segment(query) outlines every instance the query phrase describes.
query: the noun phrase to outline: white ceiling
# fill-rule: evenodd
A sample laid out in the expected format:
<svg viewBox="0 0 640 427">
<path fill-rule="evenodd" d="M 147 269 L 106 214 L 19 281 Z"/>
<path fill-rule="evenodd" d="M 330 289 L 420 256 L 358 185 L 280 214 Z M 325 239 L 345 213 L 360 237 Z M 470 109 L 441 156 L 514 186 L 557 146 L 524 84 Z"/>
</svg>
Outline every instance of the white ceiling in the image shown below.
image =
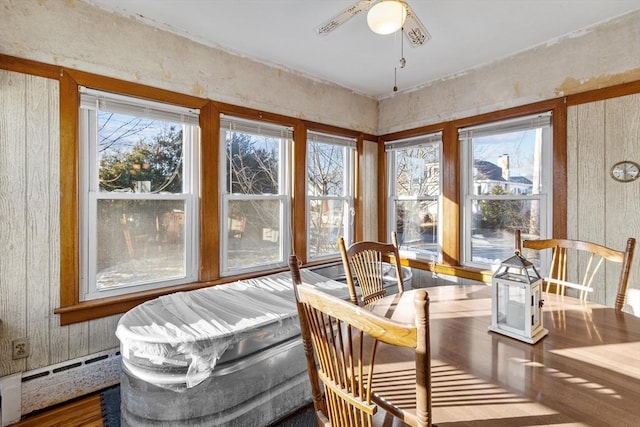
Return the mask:
<svg viewBox="0 0 640 427">
<path fill-rule="evenodd" d="M 106 9 L 139 19 L 150 24 L 188 37 L 196 41 L 321 80 L 330 82 L 379 99 L 393 95 L 394 71 L 401 57 L 400 33 L 384 36 L 378 35 L 369 30 L 364 13 L 357 15 L 327 35 L 319 36 L 313 30 L 357 0 L 84 0 Z M 640 0 L 406 0 L 433 37 L 425 45 L 414 48 L 404 41 L 405 68 L 397 71 L 398 93 L 414 89 L 432 81 L 448 77 L 544 43 L 552 43 L 560 37 L 584 30 L 593 25 L 640 8 Z"/>
</svg>

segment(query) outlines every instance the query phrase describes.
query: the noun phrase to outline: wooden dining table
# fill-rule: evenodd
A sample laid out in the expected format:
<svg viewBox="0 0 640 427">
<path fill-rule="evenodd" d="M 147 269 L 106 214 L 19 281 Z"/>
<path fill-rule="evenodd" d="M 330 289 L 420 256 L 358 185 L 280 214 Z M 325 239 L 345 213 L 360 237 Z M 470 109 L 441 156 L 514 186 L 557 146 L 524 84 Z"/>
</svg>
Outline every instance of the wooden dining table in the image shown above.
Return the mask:
<svg viewBox="0 0 640 427">
<path fill-rule="evenodd" d="M 577 299 L 544 293 L 543 325 L 550 333 L 536 344 L 532 345 L 488 330 L 491 320 L 491 286 L 481 284 L 440 286 L 427 288 L 430 300 L 430 332 L 433 423 L 439 427 L 486 426 L 591 426 L 640 427 L 640 318 L 601 305 L 583 302 Z M 385 297 L 366 307 L 373 312 L 403 322 L 413 322 L 414 290 Z M 383 348 L 375 364 L 403 363 L 396 352 L 386 359 Z"/>
</svg>

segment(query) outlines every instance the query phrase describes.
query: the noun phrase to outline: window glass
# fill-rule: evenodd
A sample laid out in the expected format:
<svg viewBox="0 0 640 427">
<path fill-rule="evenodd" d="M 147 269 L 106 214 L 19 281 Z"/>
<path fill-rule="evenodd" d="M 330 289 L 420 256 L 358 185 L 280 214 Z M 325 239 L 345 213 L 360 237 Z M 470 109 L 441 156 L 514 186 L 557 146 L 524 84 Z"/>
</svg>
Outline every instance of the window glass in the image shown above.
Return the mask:
<svg viewBox="0 0 640 427">
<path fill-rule="evenodd" d="M 283 255 L 280 249 L 280 242 L 282 235 L 282 202 L 277 199 L 270 199 L 262 198 L 247 200 L 229 198 L 228 203 L 229 213 L 227 217 L 228 236 L 228 249 L 226 253 L 227 265 L 229 269 L 249 268 L 269 264 L 278 264 L 283 262 Z"/>
<path fill-rule="evenodd" d="M 353 240 L 353 177 L 356 140 L 313 132 L 308 132 L 307 145 L 307 201 L 308 255 L 309 259 L 317 259 L 333 256 L 339 253 L 337 241 L 341 235 L 348 244 Z"/>
<path fill-rule="evenodd" d="M 400 250 L 413 252 L 417 257 L 424 257 L 435 260 L 440 254 L 438 227 L 440 215 L 440 206 L 441 184 L 440 170 L 441 134 L 437 133 L 409 139 L 389 142 L 385 144 L 388 158 L 390 182 L 389 187 L 390 198 L 389 202 L 390 212 L 388 216 L 392 222 L 389 228 L 396 231 Z"/>
<path fill-rule="evenodd" d="M 183 228 L 185 207 L 184 201 L 150 200 L 126 200 L 100 199 L 97 202 L 96 269 L 96 290 L 100 291 L 175 279 L 182 279 L 187 275 L 185 261 L 185 237 Z"/>
<path fill-rule="evenodd" d="M 221 262 L 223 275 L 227 275 L 285 265 L 285 261 L 291 244 L 289 239 L 290 217 L 290 193 L 287 176 L 290 169 L 288 152 L 291 138 L 291 129 L 283 126 L 231 117 L 223 116 L 221 120 L 221 138 L 223 157 L 221 168 L 221 180 L 226 184 L 222 196 L 222 221 L 220 225 L 222 239 Z"/>
<path fill-rule="evenodd" d="M 183 193 L 183 128 L 182 124 L 105 111 L 97 111 L 98 124 L 98 137 L 97 156 L 99 191 L 104 192 L 165 193 Z"/>
<path fill-rule="evenodd" d="M 281 139 L 265 136 L 239 132 L 226 132 L 228 169 L 226 176 L 227 186 L 229 194 L 278 194 L 280 187 L 280 177 Z"/>
<path fill-rule="evenodd" d="M 515 230 L 520 230 L 527 239 L 538 238 L 550 229 L 550 207 L 547 201 L 551 184 L 550 174 L 551 118 L 550 113 L 538 116 L 532 116 L 461 130 L 460 134 L 465 156 L 465 177 L 464 183 L 465 203 L 464 208 L 465 226 L 463 237 L 465 244 L 465 265 L 496 266 L 503 260 L 512 256 L 515 246 Z"/>
<path fill-rule="evenodd" d="M 81 150 L 85 159 L 81 169 L 84 176 L 82 187 L 82 257 L 83 299 L 93 299 L 177 284 L 195 280 L 197 255 L 194 250 L 195 240 L 196 206 L 193 157 L 197 151 L 197 113 L 186 109 L 178 114 L 178 107 L 84 89 L 81 93 Z"/>
</svg>

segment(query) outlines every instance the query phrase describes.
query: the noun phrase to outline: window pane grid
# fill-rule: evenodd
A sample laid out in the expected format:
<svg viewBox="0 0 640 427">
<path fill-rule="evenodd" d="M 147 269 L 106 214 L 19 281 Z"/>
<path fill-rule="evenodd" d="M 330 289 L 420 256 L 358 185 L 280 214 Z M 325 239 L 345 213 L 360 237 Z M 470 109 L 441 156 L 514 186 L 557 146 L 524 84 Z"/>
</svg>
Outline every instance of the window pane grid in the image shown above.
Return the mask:
<svg viewBox="0 0 640 427">
<path fill-rule="evenodd" d="M 349 193 L 351 180 L 349 174 L 349 149 L 341 145 L 331 144 L 315 141 L 308 142 L 307 168 L 308 172 L 308 179 L 307 192 L 309 196 L 342 196 Z"/>
<path fill-rule="evenodd" d="M 313 260 L 334 257 L 339 253 L 337 243 L 338 237 L 344 237 L 348 245 L 353 240 L 353 206 L 355 145 L 355 139 L 312 132 L 308 132 L 307 137 L 307 249 L 308 258 Z"/>
<path fill-rule="evenodd" d="M 221 116 L 221 148 L 225 154 L 220 169 L 220 177 L 225 186 L 221 199 L 222 212 L 220 225 L 221 235 L 221 275 L 228 275 L 279 267 L 285 264 L 285 254 L 290 246 L 289 231 L 289 201 L 290 195 L 288 173 L 290 168 L 288 151 L 291 135 L 290 128 L 269 123 Z"/>
<path fill-rule="evenodd" d="M 338 238 L 342 236 L 347 238 L 347 230 L 352 227 L 352 222 L 350 216 L 350 200 L 342 198 L 309 198 L 309 216 L 308 249 L 310 258 L 320 258 L 337 254 L 339 250 L 337 244 Z"/>
<path fill-rule="evenodd" d="M 551 191 L 549 175 L 551 167 L 548 159 L 551 145 L 550 113 L 482 125 L 460 131 L 464 169 L 462 182 L 465 202 L 463 211 L 464 225 L 463 235 L 464 247 L 463 265 L 487 268 L 513 255 L 515 230 L 519 230 L 529 236 L 539 236 L 546 233 L 550 217 L 547 198 Z"/>
<path fill-rule="evenodd" d="M 442 134 L 440 132 L 412 138 L 384 143 L 389 161 L 389 176 L 393 178 L 389 184 L 389 217 L 391 221 L 390 229 L 396 231 L 401 251 L 410 251 L 417 257 L 433 260 L 439 257 L 440 250 L 438 225 L 440 214 L 441 180 L 441 142 Z"/>
<path fill-rule="evenodd" d="M 224 227 L 226 234 L 223 238 L 226 243 L 226 249 L 222 258 L 224 271 L 228 273 L 243 271 L 255 271 L 269 266 L 278 267 L 284 263 L 284 247 L 288 241 L 282 237 L 289 235 L 287 223 L 284 218 L 287 203 L 284 196 L 278 197 L 255 197 L 250 199 L 234 198 L 226 199 L 223 209 L 226 220 Z"/>
<path fill-rule="evenodd" d="M 257 136 L 251 138 L 248 134 L 232 133 L 227 133 L 223 136 L 226 142 L 227 174 L 226 181 L 227 185 L 226 194 L 282 194 L 285 190 L 283 186 L 281 160 L 284 155 L 283 150 L 283 140 L 278 138 L 268 138 Z"/>
<path fill-rule="evenodd" d="M 186 122 L 193 122 L 195 112 L 179 107 L 123 96 L 94 91 L 81 94 L 80 128 L 83 141 L 81 147 L 85 160 L 81 169 L 83 174 L 82 219 L 82 299 L 86 300 L 142 291 L 196 280 L 198 254 L 196 250 L 197 199 L 193 192 L 197 185 L 191 175 L 197 171 L 193 161 L 197 152 L 196 145 L 199 132 Z"/>
</svg>

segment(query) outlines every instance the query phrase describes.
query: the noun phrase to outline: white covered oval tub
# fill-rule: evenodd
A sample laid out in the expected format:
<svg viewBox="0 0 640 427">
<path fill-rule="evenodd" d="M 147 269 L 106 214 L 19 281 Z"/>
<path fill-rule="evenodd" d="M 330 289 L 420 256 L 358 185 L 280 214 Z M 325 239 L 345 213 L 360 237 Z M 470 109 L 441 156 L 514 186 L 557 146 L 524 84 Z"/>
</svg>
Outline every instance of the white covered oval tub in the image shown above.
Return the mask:
<svg viewBox="0 0 640 427">
<path fill-rule="evenodd" d="M 128 426 L 267 426 L 312 401 L 310 391 L 290 273 L 285 272 L 187 292 L 180 292 L 160 297 L 133 308 L 121 317 L 116 332 L 121 347 L 123 371 L 121 380 L 122 424 Z M 346 285 L 306 269 L 301 269 L 302 282 L 316 286 L 341 298 L 349 299 Z"/>
</svg>

